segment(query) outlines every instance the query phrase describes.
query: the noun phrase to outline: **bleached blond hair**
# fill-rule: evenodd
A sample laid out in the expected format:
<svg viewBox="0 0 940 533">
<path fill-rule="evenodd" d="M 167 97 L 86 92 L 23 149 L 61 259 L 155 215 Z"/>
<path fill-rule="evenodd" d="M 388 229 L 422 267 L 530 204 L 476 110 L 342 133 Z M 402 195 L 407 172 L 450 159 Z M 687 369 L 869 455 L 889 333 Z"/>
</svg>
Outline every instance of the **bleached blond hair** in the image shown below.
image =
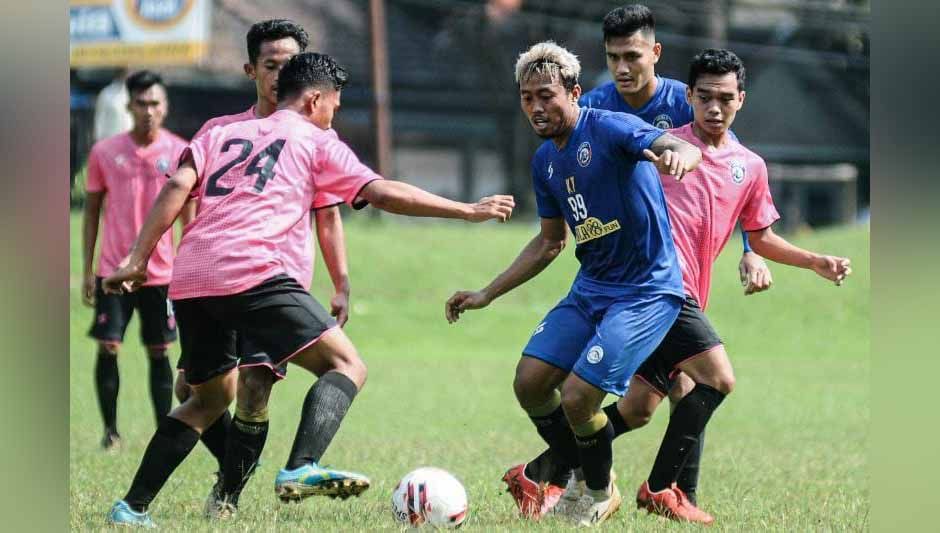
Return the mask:
<svg viewBox="0 0 940 533">
<path fill-rule="evenodd" d="M 534 45 L 518 56 L 515 68 L 515 82 L 520 85 L 533 77 L 546 78 L 559 81 L 569 92 L 578 82 L 581 67 L 577 57 L 573 53 L 551 41 L 544 41 Z"/>
</svg>

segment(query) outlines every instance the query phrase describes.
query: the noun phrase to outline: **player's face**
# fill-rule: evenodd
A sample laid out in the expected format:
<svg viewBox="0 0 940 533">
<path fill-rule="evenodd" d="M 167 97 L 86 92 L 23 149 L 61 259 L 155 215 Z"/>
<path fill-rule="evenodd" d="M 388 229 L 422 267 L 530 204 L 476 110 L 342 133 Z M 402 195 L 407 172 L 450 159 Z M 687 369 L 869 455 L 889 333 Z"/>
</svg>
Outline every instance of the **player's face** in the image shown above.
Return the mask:
<svg viewBox="0 0 940 533">
<path fill-rule="evenodd" d="M 580 85 L 576 85 L 569 93 L 558 80 L 531 78 L 520 85 L 520 92 L 521 106 L 535 132 L 539 137 L 547 139 L 566 136 L 575 123 L 578 113 L 577 101 L 581 93 Z"/>
<path fill-rule="evenodd" d="M 341 90 L 329 90 L 320 92 L 319 96 L 316 100 L 311 117 L 311 121 L 317 126 L 323 130 L 332 128 L 332 121 L 336 112 L 341 105 Z"/>
<path fill-rule="evenodd" d="M 687 90 L 687 98 L 693 109 L 695 124 L 710 135 L 721 135 L 730 128 L 737 112 L 743 106 L 745 91 L 739 91 L 736 74 L 732 72 L 724 74 L 704 74 L 698 77 L 693 88 Z"/>
<path fill-rule="evenodd" d="M 161 127 L 164 121 L 168 108 L 166 92 L 162 85 L 156 84 L 145 90 L 133 94 L 130 99 L 128 107 L 133 119 L 135 131 L 142 133 L 155 131 Z"/>
<path fill-rule="evenodd" d="M 255 81 L 257 94 L 262 98 L 273 105 L 277 106 L 277 80 L 280 71 L 290 58 L 300 52 L 299 44 L 291 36 L 282 39 L 261 42 L 260 52 L 254 65 L 246 64 L 245 71 L 249 78 Z"/>
<path fill-rule="evenodd" d="M 634 94 L 644 89 L 655 76 L 655 65 L 658 61 L 661 51 L 661 45 L 655 42 L 655 35 L 638 31 L 628 36 L 611 38 L 605 43 L 606 61 L 608 69 L 615 82 L 617 90 L 621 95 Z"/>
</svg>

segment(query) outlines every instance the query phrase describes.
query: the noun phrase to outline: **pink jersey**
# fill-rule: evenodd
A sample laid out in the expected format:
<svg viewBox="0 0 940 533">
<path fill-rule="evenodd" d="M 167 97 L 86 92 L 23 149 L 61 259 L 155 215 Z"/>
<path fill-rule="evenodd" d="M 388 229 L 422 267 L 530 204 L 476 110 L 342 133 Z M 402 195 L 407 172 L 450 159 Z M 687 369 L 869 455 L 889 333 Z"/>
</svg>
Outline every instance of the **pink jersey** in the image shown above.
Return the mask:
<svg viewBox="0 0 940 533">
<path fill-rule="evenodd" d="M 728 139 L 726 145 L 719 149 L 709 148 L 695 136 L 691 123 L 668 132 L 695 145 L 702 151 L 703 157 L 701 164 L 679 182 L 673 176 L 661 175 L 673 236 L 681 264 L 685 291 L 705 309 L 708 302 L 712 265 L 734 231 L 735 225 L 740 219 L 744 231 L 756 231 L 771 225 L 780 218 L 771 197 L 766 166 L 763 159 L 736 141 Z"/>
<path fill-rule="evenodd" d="M 312 257 L 295 257 L 300 251 L 287 240 L 293 227 L 309 216 L 309 209 L 318 193 L 329 193 L 352 205 L 367 183 L 382 178 L 360 162 L 351 149 L 330 132 L 321 130 L 292 110 L 281 110 L 264 119 L 243 121 L 212 129 L 192 142 L 188 148 L 199 176 L 195 189 L 199 202 L 195 219 L 188 227 L 179 248 L 169 292 L 172 299 L 230 295 L 244 291 L 275 275 L 287 272 L 287 265 Z"/>
<path fill-rule="evenodd" d="M 313 280 L 314 267 L 310 214 L 308 210 L 301 221 L 291 229 L 285 245 L 294 248 L 293 252 L 284 256 L 286 272 L 301 284 L 308 291 Z M 210 119 L 199 129 L 193 138 L 196 139 L 213 128 L 247 120 L 257 120 L 255 105 L 241 113 L 221 116 Z M 311 209 L 316 209 L 343 203 L 343 199 L 324 191 L 316 193 Z M 335 131 L 331 129 L 329 133 L 335 136 Z"/>
<path fill-rule="evenodd" d="M 138 146 L 127 132 L 100 140 L 92 148 L 88 161 L 86 191 L 91 192 L 105 192 L 103 229 L 97 275 L 105 277 L 113 273 L 119 263 L 128 253 L 162 187 L 167 182 L 167 174 L 174 171 L 181 152 L 185 149 L 187 142 L 169 131 L 160 129 L 154 142 L 147 146 Z M 173 234 L 172 230 L 166 232 L 158 242 L 148 264 L 146 285 L 166 285 L 170 282 L 174 257 Z"/>
</svg>

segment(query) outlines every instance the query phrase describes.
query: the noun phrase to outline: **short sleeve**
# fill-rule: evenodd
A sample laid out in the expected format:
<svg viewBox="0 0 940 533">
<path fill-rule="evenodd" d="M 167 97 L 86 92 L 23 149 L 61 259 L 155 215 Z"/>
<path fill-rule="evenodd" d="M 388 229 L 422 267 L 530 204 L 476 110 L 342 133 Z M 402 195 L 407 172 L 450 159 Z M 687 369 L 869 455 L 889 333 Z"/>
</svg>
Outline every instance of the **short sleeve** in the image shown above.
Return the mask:
<svg viewBox="0 0 940 533">
<path fill-rule="evenodd" d="M 624 113 L 612 113 L 605 121 L 612 126 L 608 131 L 612 143 L 612 147 L 616 147 L 637 160 L 645 160 L 643 150 L 650 148 L 654 141 L 666 132 L 651 125 L 636 116 Z"/>
<path fill-rule="evenodd" d="M 107 189 L 103 174 L 101 169 L 99 151 L 97 147 L 93 147 L 89 156 L 87 166 L 86 187 L 86 191 L 92 193 L 101 192 Z"/>
<path fill-rule="evenodd" d="M 322 146 L 318 153 L 318 168 L 312 169 L 315 195 L 314 200 L 315 204 L 318 198 L 328 198 L 327 194 L 339 199 L 357 209 L 365 208 L 366 202 L 356 202 L 362 189 L 368 184 L 382 177 L 360 162 L 358 158 L 346 144 L 335 138 L 329 138 Z"/>
<path fill-rule="evenodd" d="M 344 199 L 331 193 L 319 191 L 315 195 L 311 208 L 315 210 L 335 206 L 344 203 Z"/>
<path fill-rule="evenodd" d="M 758 161 L 758 164 L 750 165 L 749 170 L 755 170 L 757 174 L 753 183 L 746 202 L 740 216 L 741 227 L 746 231 L 757 231 L 769 227 L 780 218 L 772 199 L 769 184 L 767 169 L 764 161 Z"/>
<path fill-rule="evenodd" d="M 542 165 L 539 164 L 540 158 L 537 156 L 533 158 L 531 170 L 533 185 L 536 201 L 538 215 L 542 218 L 557 218 L 562 216 L 562 212 L 555 198 L 551 193 L 547 185 L 547 178 L 541 170 Z"/>
<path fill-rule="evenodd" d="M 196 195 L 196 192 L 199 188 L 204 178 L 211 139 L 211 133 L 194 138 L 181 152 L 177 164 L 177 168 L 182 165 L 185 161 L 191 158 L 197 174 L 197 180 L 192 192 L 191 197 Z"/>
</svg>

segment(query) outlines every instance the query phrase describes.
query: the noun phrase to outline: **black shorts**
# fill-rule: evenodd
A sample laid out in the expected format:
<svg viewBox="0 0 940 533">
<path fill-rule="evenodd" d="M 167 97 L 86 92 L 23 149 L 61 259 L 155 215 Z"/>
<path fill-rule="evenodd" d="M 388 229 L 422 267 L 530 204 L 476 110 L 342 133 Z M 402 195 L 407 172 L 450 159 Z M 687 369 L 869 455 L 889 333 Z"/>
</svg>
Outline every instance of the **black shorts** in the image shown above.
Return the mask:
<svg viewBox="0 0 940 533">
<path fill-rule="evenodd" d="M 678 317 L 658 347 L 636 371 L 635 376 L 648 384 L 665 396 L 674 384 L 678 364 L 689 358 L 722 344 L 722 341 L 695 300 L 687 296 Z"/>
<path fill-rule="evenodd" d="M 249 347 L 241 347 L 264 352 L 252 361 L 252 366 L 265 365 L 277 375 L 277 368 L 285 365 L 289 359 L 314 342 L 324 333 L 338 324 L 325 309 L 291 277 L 281 274 L 243 292 L 233 295 L 175 300 L 174 305 L 177 319 L 180 325 L 181 355 L 180 365 L 189 384 L 197 385 L 225 373 L 239 365 L 239 336 L 252 340 Z"/>
<path fill-rule="evenodd" d="M 168 285 L 144 286 L 134 292 L 119 294 L 106 294 L 102 289 L 102 278 L 96 277 L 95 312 L 92 325 L 88 335 L 102 342 L 122 343 L 135 307 L 138 311 L 141 325 L 140 330 L 143 344 L 148 347 L 165 347 L 177 339 L 176 323 L 172 305 L 167 297 Z"/>
</svg>

